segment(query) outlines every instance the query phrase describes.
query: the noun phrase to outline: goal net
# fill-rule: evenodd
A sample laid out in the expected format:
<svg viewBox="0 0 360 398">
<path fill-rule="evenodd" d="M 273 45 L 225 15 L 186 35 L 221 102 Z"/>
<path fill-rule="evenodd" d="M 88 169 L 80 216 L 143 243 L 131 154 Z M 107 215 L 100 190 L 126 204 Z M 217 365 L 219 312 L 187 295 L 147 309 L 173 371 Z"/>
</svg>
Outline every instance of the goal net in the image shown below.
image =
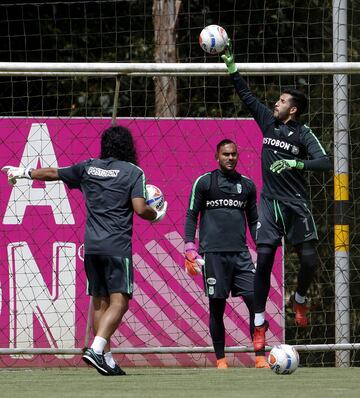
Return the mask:
<svg viewBox="0 0 360 398">
<path fill-rule="evenodd" d="M 215 146 L 223 138 L 235 139 L 240 149 L 239 172 L 252 178 L 261 191 L 260 156 L 262 135 L 235 93 L 219 57 L 205 55 L 197 43 L 198 34 L 205 25 L 215 23 L 224 27 L 232 39 L 235 56 L 240 66 L 255 65 L 244 74 L 253 92 L 271 107 L 283 87 L 296 86 L 303 89 L 309 97 L 309 108 L 303 119 L 314 131 L 328 153 L 334 154 L 334 114 L 333 73 L 315 71 L 290 73 L 288 69 L 300 62 L 320 63 L 333 61 L 332 8 L 315 0 L 299 5 L 289 1 L 243 2 L 154 1 L 150 2 L 126 1 L 57 2 L 0 5 L 3 23 L 0 29 L 0 90 L 0 165 L 22 165 L 62 167 L 99 155 L 99 137 L 102 131 L 114 123 L 128 126 L 135 136 L 140 162 L 148 181 L 163 190 L 169 203 L 168 215 L 160 224 L 152 225 L 135 218 L 133 258 L 135 276 L 134 295 L 124 321 L 112 338 L 112 345 L 123 366 L 150 365 L 203 366 L 215 363 L 208 327 L 208 303 L 204 296 L 201 277 L 190 278 L 184 271 L 182 251 L 185 214 L 192 184 L 199 175 L 216 168 L 214 157 Z M 0 366 L 65 366 L 82 364 L 78 354 L 93 336 L 89 327 L 90 316 L 83 262 L 84 204 L 81 192 L 69 192 L 62 183 L 39 183 L 20 180 L 14 188 L 6 185 L 6 176 L 2 174 L 0 188 L 1 235 L 0 304 Z M 338 222 L 339 206 L 335 205 L 333 174 L 312 173 L 308 178 L 311 204 L 320 239 L 317 249 L 322 260 L 308 297 L 311 308 L 310 325 L 306 330 L 296 329 L 292 313 L 285 304 L 296 285 L 298 263 L 290 245 L 277 253 L 267 311 L 270 324 L 267 343 L 271 346 L 282 341 L 298 346 L 303 365 L 330 366 L 340 362 L 336 358 L 338 327 L 336 300 L 334 223 Z M 348 289 L 345 312 L 349 315 L 348 357 L 344 357 L 344 364 L 358 365 L 359 308 L 359 245 L 357 232 L 359 176 L 359 137 L 360 102 L 358 98 L 359 74 L 351 72 L 348 76 L 349 147 L 344 156 L 348 160 L 350 202 L 344 202 L 342 224 L 350 225 L 350 243 Z M 229 298 L 225 315 L 226 339 L 230 361 L 236 365 L 253 366 L 254 357 L 248 327 L 248 314 L 241 299 Z M 359 51 L 359 12 L 352 1 L 348 3 L 348 61 L 357 62 Z M 156 65 L 178 63 L 184 65 L 171 74 L 160 73 Z M 266 66 L 270 63 L 282 64 L 281 73 L 262 73 L 259 64 Z M 102 69 L 104 64 L 133 66 L 122 74 Z M 186 65 L 201 64 L 217 72 L 186 72 Z M 256 260 L 255 247 L 249 236 L 250 252 Z M 139 68 L 139 64 L 156 63 L 153 68 Z M 74 67 L 61 71 L 62 62 Z"/>
</svg>

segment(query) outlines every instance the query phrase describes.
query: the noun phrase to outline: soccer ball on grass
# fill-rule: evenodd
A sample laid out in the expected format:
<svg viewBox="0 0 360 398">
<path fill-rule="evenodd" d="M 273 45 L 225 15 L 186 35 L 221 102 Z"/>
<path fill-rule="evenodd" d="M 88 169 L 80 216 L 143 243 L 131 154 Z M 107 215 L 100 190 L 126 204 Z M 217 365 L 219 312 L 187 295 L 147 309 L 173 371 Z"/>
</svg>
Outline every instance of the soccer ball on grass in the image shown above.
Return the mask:
<svg viewBox="0 0 360 398">
<path fill-rule="evenodd" d="M 269 355 L 268 360 L 271 370 L 278 374 L 290 374 L 294 372 L 297 368 L 299 364 L 299 357 L 298 353 L 295 348 L 289 345 L 285 344 L 281 344 L 273 347 Z"/>
<path fill-rule="evenodd" d="M 228 36 L 225 30 L 221 26 L 215 25 L 207 25 L 201 32 L 199 36 L 199 43 L 201 47 L 206 53 L 213 54 L 218 54 L 224 51 L 228 40 Z"/>
</svg>

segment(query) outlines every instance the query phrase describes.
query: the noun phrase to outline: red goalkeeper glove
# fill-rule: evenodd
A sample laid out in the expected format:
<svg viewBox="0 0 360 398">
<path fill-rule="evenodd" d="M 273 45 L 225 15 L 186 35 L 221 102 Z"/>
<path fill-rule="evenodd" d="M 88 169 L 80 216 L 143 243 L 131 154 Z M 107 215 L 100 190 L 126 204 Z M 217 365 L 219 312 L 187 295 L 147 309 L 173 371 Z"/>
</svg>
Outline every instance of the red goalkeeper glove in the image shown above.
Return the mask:
<svg viewBox="0 0 360 398">
<path fill-rule="evenodd" d="M 193 242 L 187 242 L 185 245 L 185 269 L 187 273 L 194 276 L 200 274 L 201 272 L 201 268 L 205 263 L 204 259 L 198 254 L 195 243 Z"/>
</svg>

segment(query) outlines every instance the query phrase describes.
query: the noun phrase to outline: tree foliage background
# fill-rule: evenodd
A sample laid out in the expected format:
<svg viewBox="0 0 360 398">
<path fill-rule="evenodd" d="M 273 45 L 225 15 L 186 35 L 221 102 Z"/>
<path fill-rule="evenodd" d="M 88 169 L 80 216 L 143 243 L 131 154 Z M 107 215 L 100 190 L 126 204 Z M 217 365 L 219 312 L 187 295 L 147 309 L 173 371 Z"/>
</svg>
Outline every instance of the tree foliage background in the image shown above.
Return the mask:
<svg viewBox="0 0 360 398">
<path fill-rule="evenodd" d="M 155 49 L 152 1 L 129 0 L 123 1 L 104 1 L 42 2 L 1 2 L 0 7 L 0 62 L 153 62 Z M 176 26 L 176 54 L 178 62 L 221 62 L 220 57 L 206 56 L 198 45 L 198 34 L 207 24 L 218 24 L 224 27 L 232 39 L 236 62 L 324 62 L 333 60 L 332 45 L 332 2 L 328 0 L 246 0 L 242 1 L 224 0 L 182 0 Z M 110 116 L 113 108 L 115 82 L 113 78 L 80 77 L 76 78 L 0 77 L 0 116 Z M 298 331 L 292 324 L 291 313 L 287 314 L 286 340 L 290 343 L 333 343 L 335 334 L 334 305 L 333 188 L 332 175 L 309 175 L 312 207 L 321 238 L 318 248 L 321 260 L 316 282 L 312 288 L 312 327 L 306 331 Z M 329 153 L 333 154 L 333 119 L 332 76 L 269 76 L 248 78 L 249 84 L 256 95 L 271 106 L 284 86 L 293 85 L 304 89 L 310 99 L 309 108 L 304 121 L 311 126 Z M 178 77 L 177 82 L 177 117 L 235 117 L 250 116 L 235 94 L 227 77 Z M 360 146 L 359 131 L 360 120 L 359 75 L 351 75 L 349 79 L 350 111 L 350 141 L 351 207 L 348 213 L 352 221 L 351 232 L 351 340 L 356 343 L 360 334 L 360 289 L 359 236 L 358 232 L 360 180 L 359 173 Z M 155 117 L 155 94 L 153 77 L 122 77 L 117 117 Z M 348 0 L 348 61 L 360 62 L 360 0 Z M 286 295 L 290 294 L 296 283 L 297 263 L 291 251 L 286 251 Z M 334 362 L 334 354 L 310 354 L 302 359 L 309 364 L 323 363 L 330 364 Z M 354 364 L 359 362 L 359 355 L 353 351 L 352 358 Z"/>
</svg>

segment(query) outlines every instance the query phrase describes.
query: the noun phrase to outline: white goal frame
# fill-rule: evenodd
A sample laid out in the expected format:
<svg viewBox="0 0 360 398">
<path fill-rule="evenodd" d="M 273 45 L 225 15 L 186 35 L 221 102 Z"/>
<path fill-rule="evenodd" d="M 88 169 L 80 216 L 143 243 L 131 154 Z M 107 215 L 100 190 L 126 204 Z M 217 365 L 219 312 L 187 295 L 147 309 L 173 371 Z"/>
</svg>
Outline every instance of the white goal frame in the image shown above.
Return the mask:
<svg viewBox="0 0 360 398">
<path fill-rule="evenodd" d="M 224 63 L 56 63 L 12 62 L 0 62 L 0 76 L 104 76 L 104 77 L 124 75 L 131 76 L 151 76 L 160 75 L 183 76 L 219 76 L 229 74 Z M 360 74 L 360 62 L 295 62 L 293 63 L 237 63 L 238 70 L 245 75 L 288 75 L 301 74 L 305 75 L 348 74 Z"/>
<path fill-rule="evenodd" d="M 75 76 L 119 77 L 123 75 L 130 76 L 154 76 L 158 75 L 171 76 L 223 76 L 228 74 L 226 67 L 223 63 L 104 63 L 42 63 L 0 62 L 0 76 L 23 76 L 28 77 L 37 76 L 50 77 Z M 334 75 L 334 136 L 338 137 L 340 132 L 344 133 L 340 140 L 334 139 L 334 172 L 339 173 L 343 171 L 345 162 L 346 171 L 348 159 L 344 159 L 344 146 L 348 144 L 346 138 L 349 131 L 339 131 L 335 120 L 342 120 L 342 126 L 348 126 L 346 115 L 342 114 L 340 109 L 344 109 L 344 102 L 348 100 L 346 96 L 347 88 L 347 80 L 345 87 L 341 82 L 345 76 L 352 74 L 360 74 L 360 62 L 333 62 L 299 63 L 237 63 L 238 70 L 244 75 L 251 76 L 282 75 Z M 360 349 L 360 344 L 349 344 L 346 338 L 348 331 L 341 328 L 341 324 L 335 344 L 298 345 L 293 347 L 300 351 L 342 351 L 344 355 L 338 365 L 348 362 L 347 351 Z M 113 348 L 113 353 L 130 354 L 165 353 L 201 353 L 214 352 L 212 347 L 159 347 L 155 348 Z M 0 355 L 51 354 L 78 355 L 82 354 L 82 349 L 10 349 L 0 348 Z M 335 309 L 339 309 L 340 319 L 347 319 L 350 309 L 345 309 L 345 318 L 342 298 L 349 295 L 349 286 L 344 286 L 344 280 L 340 281 L 342 289 L 339 296 L 335 292 Z M 226 352 L 249 352 L 254 351 L 249 347 L 243 347 L 227 347 Z M 119 84 L 116 83 L 114 97 L 118 97 Z M 339 260 L 342 268 L 344 261 L 344 255 Z M 341 276 L 342 272 L 335 272 L 336 277 Z M 114 107 L 118 104 L 115 100 Z M 272 348 L 266 347 L 268 351 Z"/>
</svg>

